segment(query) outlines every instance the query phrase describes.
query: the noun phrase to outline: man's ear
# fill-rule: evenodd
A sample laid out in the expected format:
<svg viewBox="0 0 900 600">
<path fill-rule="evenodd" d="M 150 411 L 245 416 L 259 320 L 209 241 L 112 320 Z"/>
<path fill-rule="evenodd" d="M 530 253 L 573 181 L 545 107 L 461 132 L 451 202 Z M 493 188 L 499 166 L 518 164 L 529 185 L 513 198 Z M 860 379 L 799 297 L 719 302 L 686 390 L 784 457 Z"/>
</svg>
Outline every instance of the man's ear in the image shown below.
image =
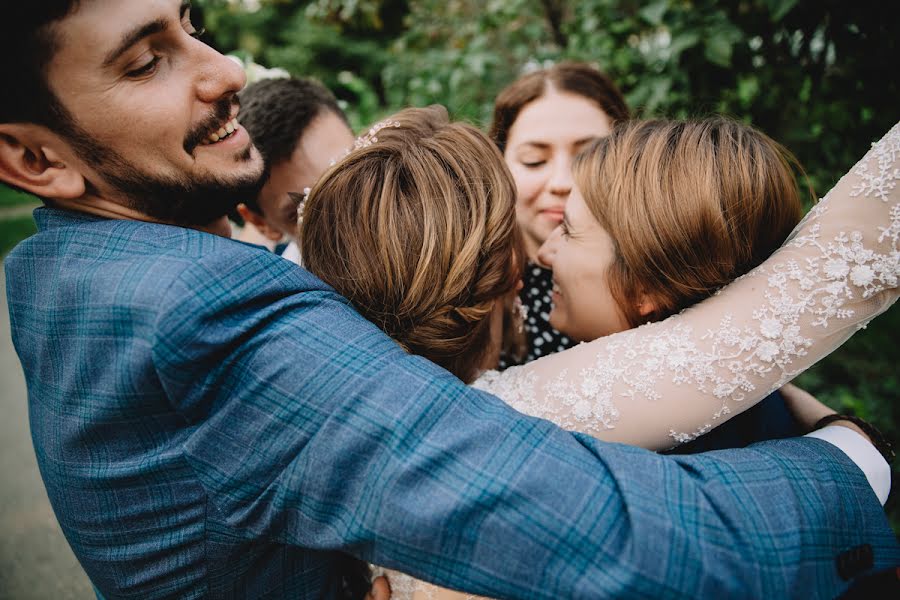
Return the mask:
<svg viewBox="0 0 900 600">
<path fill-rule="evenodd" d="M 245 222 L 254 226 L 260 234 L 269 240 L 274 242 L 278 242 L 285 236 L 282 232 L 270 226 L 263 217 L 263 216 L 249 208 L 246 204 L 241 203 L 237 205 L 237 211 Z"/>
<path fill-rule="evenodd" d="M 41 197 L 51 199 L 77 199 L 85 194 L 85 179 L 79 169 L 68 157 L 70 155 L 64 142 L 44 127 L 33 124 L 18 124 L 0 123 L 0 181 L 19 188 Z"/>
</svg>

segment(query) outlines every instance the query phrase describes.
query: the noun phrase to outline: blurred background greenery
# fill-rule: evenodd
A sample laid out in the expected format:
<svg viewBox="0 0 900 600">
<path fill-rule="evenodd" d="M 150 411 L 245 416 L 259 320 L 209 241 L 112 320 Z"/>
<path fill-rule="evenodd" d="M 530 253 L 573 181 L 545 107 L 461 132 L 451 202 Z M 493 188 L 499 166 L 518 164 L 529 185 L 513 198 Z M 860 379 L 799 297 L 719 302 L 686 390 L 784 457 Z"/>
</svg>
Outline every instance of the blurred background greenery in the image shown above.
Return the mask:
<svg viewBox="0 0 900 600">
<path fill-rule="evenodd" d="M 207 28 L 206 41 L 220 50 L 271 67 L 281 67 L 295 75 L 316 77 L 335 92 L 357 130 L 407 105 L 445 104 L 453 116 L 486 127 L 495 93 L 527 69 L 565 59 L 589 61 L 613 76 L 639 116 L 689 117 L 722 112 L 754 125 L 791 149 L 804 166 L 814 190 L 821 195 L 900 117 L 900 83 L 895 65 L 900 54 L 900 3 L 869 0 L 800 2 L 796 0 L 659 0 L 648 2 L 622 0 L 194 0 L 194 22 Z M 895 341 L 900 329 L 900 310 L 894 308 L 797 381 L 835 409 L 854 413 L 877 424 L 898 446 L 900 439 L 900 348 Z M 14 206 L 34 201 L 0 187 L 0 254 L 33 230 L 33 223 Z M 887 508 L 895 530 L 900 532 L 900 503 L 896 491 Z"/>
</svg>

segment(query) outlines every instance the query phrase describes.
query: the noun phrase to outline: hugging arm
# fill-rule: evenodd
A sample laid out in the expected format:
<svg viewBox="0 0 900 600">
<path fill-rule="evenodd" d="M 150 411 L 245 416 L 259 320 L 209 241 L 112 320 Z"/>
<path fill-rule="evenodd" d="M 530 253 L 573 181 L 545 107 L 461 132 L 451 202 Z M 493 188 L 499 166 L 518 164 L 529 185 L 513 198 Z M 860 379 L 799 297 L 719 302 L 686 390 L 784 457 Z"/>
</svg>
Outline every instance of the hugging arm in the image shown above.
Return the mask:
<svg viewBox="0 0 900 600">
<path fill-rule="evenodd" d="M 659 450 L 692 440 L 751 406 L 825 356 L 897 300 L 900 259 L 900 125 L 895 125 L 798 225 L 786 243 L 764 263 L 708 299 L 668 319 L 590 342 L 502 373 L 488 372 L 475 385 L 505 399 L 519 410 L 604 439 Z"/>
<path fill-rule="evenodd" d="M 863 474 L 837 449 L 818 439 L 787 440 L 709 456 L 665 457 L 634 447 L 607 444 L 516 412 L 492 396 L 470 388 L 423 359 L 408 355 L 322 284 L 287 261 L 259 254 L 235 268 L 241 256 L 211 255 L 189 266 L 165 295 L 153 348 L 155 368 L 167 395 L 190 426 L 183 441 L 186 465 L 208 497 L 207 523 L 228 536 L 302 547 L 313 553 L 340 550 L 445 586 L 496 597 L 570 598 L 606 595 L 611 597 L 788 596 L 802 587 L 833 595 L 845 585 L 834 568 L 834 556 L 848 547 L 868 542 L 876 548 L 876 567 L 900 560 L 895 541 Z"/>
</svg>

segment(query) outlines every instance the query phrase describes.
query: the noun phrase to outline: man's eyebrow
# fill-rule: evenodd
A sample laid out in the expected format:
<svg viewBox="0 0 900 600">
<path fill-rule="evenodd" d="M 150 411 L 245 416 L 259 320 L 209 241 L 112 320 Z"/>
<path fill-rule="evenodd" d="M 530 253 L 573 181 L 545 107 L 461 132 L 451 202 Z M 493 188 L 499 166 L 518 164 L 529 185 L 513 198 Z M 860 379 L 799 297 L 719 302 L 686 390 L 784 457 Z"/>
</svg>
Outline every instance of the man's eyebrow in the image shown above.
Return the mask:
<svg viewBox="0 0 900 600">
<path fill-rule="evenodd" d="M 167 19 L 161 17 L 150 22 L 135 27 L 122 36 L 120 43 L 110 52 L 107 55 L 103 62 L 103 67 L 107 68 L 111 66 L 129 49 L 136 44 L 147 37 L 164 31 L 168 28 L 169 24 Z M 181 4 L 180 11 L 180 17 L 183 18 L 187 11 L 191 9 L 191 4 L 190 0 L 184 0 Z"/>
</svg>

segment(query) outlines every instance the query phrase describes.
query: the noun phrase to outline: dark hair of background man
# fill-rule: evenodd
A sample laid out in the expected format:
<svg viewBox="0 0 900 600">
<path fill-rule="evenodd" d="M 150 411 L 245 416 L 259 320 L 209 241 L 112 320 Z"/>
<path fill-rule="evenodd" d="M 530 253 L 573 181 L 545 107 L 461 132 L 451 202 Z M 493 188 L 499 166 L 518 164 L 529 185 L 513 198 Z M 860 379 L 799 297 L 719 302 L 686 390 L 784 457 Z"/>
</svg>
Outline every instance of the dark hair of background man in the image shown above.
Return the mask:
<svg viewBox="0 0 900 600">
<path fill-rule="evenodd" d="M 241 107 L 238 117 L 262 155 L 267 168 L 290 158 L 305 130 L 323 111 L 330 110 L 347 123 L 346 117 L 331 92 L 321 84 L 310 79 L 285 78 L 263 80 L 250 85 L 240 93 Z M 261 212 L 255 198 L 246 200 L 247 207 L 257 213 Z"/>
</svg>

